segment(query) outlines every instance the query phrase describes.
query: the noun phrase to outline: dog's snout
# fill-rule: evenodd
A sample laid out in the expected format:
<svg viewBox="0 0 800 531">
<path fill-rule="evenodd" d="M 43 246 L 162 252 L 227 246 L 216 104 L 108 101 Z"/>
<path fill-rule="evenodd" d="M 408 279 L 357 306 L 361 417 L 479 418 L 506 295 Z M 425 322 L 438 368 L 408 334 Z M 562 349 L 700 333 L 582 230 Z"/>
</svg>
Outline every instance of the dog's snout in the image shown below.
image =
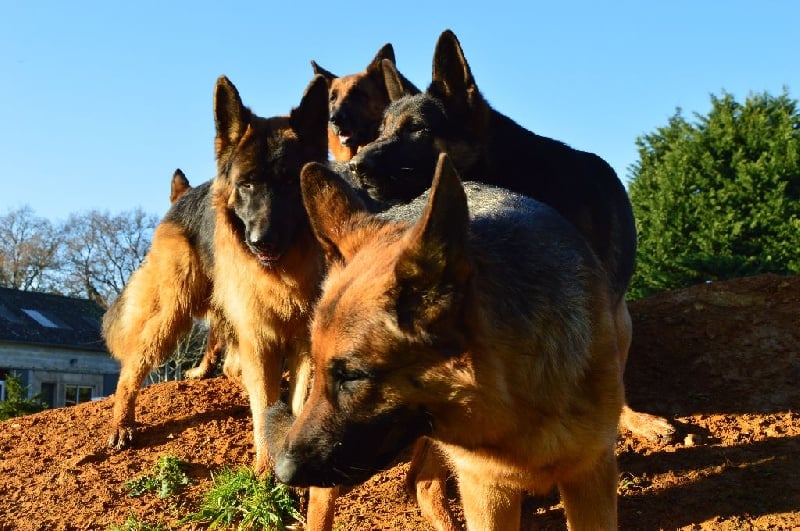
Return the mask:
<svg viewBox="0 0 800 531">
<path fill-rule="evenodd" d="M 331 112 L 329 119 L 332 124 L 339 126 L 346 122 L 347 118 L 346 111 L 341 107 Z"/>
<path fill-rule="evenodd" d="M 274 473 L 276 477 L 280 482 L 289 485 L 296 485 L 298 468 L 296 461 L 291 457 L 290 452 L 281 452 L 276 458 L 274 468 Z"/>
<path fill-rule="evenodd" d="M 274 250 L 278 247 L 272 240 L 267 237 L 263 237 L 259 235 L 255 234 L 249 238 L 249 242 L 252 246 L 264 251 L 270 251 Z"/>
<path fill-rule="evenodd" d="M 265 232 L 254 230 L 247 233 L 247 244 L 253 253 L 263 262 L 271 263 L 277 261 L 282 256 L 282 246 L 275 240 L 274 235 L 269 232 Z"/>
<path fill-rule="evenodd" d="M 267 223 L 254 223 L 246 228 L 246 235 L 247 243 L 255 247 L 262 249 L 266 249 L 275 246 L 275 239 L 273 233 Z"/>
</svg>

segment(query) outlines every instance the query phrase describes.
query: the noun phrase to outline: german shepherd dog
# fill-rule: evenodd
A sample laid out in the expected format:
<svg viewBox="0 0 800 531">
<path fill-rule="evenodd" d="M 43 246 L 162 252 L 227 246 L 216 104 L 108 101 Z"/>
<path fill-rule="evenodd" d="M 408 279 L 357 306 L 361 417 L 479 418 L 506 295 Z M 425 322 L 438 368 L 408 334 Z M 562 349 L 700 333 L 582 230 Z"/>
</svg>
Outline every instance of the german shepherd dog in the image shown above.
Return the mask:
<svg viewBox="0 0 800 531">
<path fill-rule="evenodd" d="M 329 149 L 335 161 L 349 161 L 361 147 L 376 139 L 385 108 L 389 105 L 390 101 L 387 91 L 381 63 L 385 60 L 395 64 L 395 55 L 392 45 L 387 43 L 380 49 L 364 71 L 340 77 L 321 67 L 312 59 L 311 64 L 315 74 L 323 76 L 327 80 L 329 91 L 329 118 L 328 141 Z M 411 93 L 419 93 L 418 89 L 402 75 L 397 74 L 404 91 Z"/>
<path fill-rule="evenodd" d="M 282 362 L 285 358 L 292 369 L 292 379 L 300 387 L 308 369 L 301 369 L 307 352 L 309 316 L 324 266 L 301 199 L 299 173 L 306 162 L 327 160 L 327 87 L 319 75 L 308 86 L 299 106 L 287 116 L 260 118 L 243 105 L 236 87 L 224 76 L 216 82 L 214 105 L 216 132 L 215 149 L 218 173 L 215 179 L 188 190 L 173 205 L 155 231 L 151 248 L 144 263 L 133 275 L 104 318 L 103 333 L 110 351 L 123 364 L 115 396 L 109 446 L 121 448 L 133 441 L 135 398 L 150 369 L 165 360 L 192 325 L 192 317 L 210 316 L 241 367 L 241 382 L 248 393 L 253 417 L 256 456 L 254 469 L 261 474 L 270 468 L 264 435 L 266 407 L 278 398 Z"/>
<path fill-rule="evenodd" d="M 391 462 L 404 447 L 421 436 L 431 437 L 444 449 L 456 473 L 468 529 L 519 529 L 522 494 L 527 490 L 539 493 L 558 486 L 570 529 L 617 529 L 617 467 L 614 453 L 618 421 L 624 397 L 615 311 L 615 287 L 581 233 L 549 206 L 506 190 L 473 183 L 463 186 L 446 155 L 440 155 L 430 194 L 379 215 L 369 214 L 345 183 L 321 165 L 307 164 L 302 173 L 302 189 L 311 224 L 329 260 L 329 272 L 311 326 L 311 347 L 316 369 L 308 402 L 294 422 L 286 407 L 277 405 L 270 412 L 276 476 L 287 484 L 325 486 L 360 482 Z"/>
<path fill-rule="evenodd" d="M 224 351 L 225 345 L 222 337 L 222 333 L 210 313 L 207 318 L 209 328 L 207 342 L 203 357 L 198 365 L 184 372 L 185 377 L 192 379 L 202 379 L 211 376 L 215 371 Z M 169 198 L 172 205 L 190 190 L 193 188 L 184 172 L 179 168 L 175 170 L 171 179 L 170 194 Z M 225 373 L 229 378 L 238 379 L 239 375 L 231 373 L 229 369 L 233 364 L 229 363 L 225 368 Z"/>
<path fill-rule="evenodd" d="M 625 189 L 611 167 L 599 156 L 571 148 L 560 142 L 532 133 L 489 106 L 479 90 L 456 36 L 449 29 L 441 34 L 434 53 L 432 80 L 424 94 L 407 94 L 392 62 L 382 62 L 388 91 L 392 101 L 385 114 L 378 139 L 361 150 L 349 163 L 356 180 L 374 199 L 386 202 L 409 201 L 427 188 L 439 153 L 447 152 L 463 180 L 479 181 L 503 187 L 536 199 L 554 208 L 583 234 L 608 273 L 611 285 L 619 339 L 621 367 L 625 366 L 631 338 L 631 322 L 624 296 L 635 267 L 636 235 L 632 208 Z M 675 429 L 664 419 L 624 407 L 621 424 L 633 432 L 651 439 L 670 436 Z M 520 165 L 522 156 L 529 163 Z"/>
</svg>

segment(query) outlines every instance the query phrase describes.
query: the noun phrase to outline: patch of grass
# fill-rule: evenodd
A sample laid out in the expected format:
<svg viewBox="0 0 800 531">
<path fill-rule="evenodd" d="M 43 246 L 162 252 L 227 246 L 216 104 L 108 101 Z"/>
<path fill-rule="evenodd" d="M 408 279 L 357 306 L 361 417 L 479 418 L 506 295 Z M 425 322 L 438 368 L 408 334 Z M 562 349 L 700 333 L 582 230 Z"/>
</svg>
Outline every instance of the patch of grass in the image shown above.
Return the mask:
<svg viewBox="0 0 800 531">
<path fill-rule="evenodd" d="M 162 499 L 178 491 L 184 485 L 186 485 L 191 481 L 184 471 L 188 464 L 173 456 L 166 455 L 159 458 L 151 473 L 132 480 L 125 483 L 125 487 L 129 489 L 128 495 L 132 497 L 140 496 L 146 492 L 156 491 L 158 498 Z"/>
<path fill-rule="evenodd" d="M 299 502 L 291 489 L 275 481 L 271 476 L 266 480 L 259 480 L 250 469 L 242 467 L 238 469 L 223 468 L 216 475 L 212 474 L 214 486 L 206 493 L 198 511 L 185 517 L 180 523 L 194 522 L 203 523 L 210 528 L 259 529 L 284 530 L 287 526 L 304 519 L 298 510 Z"/>
<path fill-rule="evenodd" d="M 151 523 L 139 520 L 138 516 L 134 514 L 130 514 L 125 522 L 121 526 L 114 525 L 109 527 L 107 531 L 165 531 L 166 529 L 162 523 Z"/>
</svg>

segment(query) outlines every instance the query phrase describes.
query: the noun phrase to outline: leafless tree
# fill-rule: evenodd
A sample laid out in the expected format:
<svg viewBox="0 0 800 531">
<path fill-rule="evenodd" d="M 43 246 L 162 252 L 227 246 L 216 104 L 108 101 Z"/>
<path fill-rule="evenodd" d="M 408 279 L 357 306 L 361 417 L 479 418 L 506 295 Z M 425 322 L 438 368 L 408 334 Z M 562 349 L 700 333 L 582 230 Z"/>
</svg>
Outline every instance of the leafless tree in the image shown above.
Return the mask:
<svg viewBox="0 0 800 531">
<path fill-rule="evenodd" d="M 129 277 L 142 263 L 149 248 L 153 231 L 158 221 L 155 216 L 146 214 L 140 209 L 115 215 L 93 211 L 71 215 L 64 226 L 65 242 L 62 261 L 64 265 L 63 278 L 64 288 L 68 293 L 89 298 L 106 307 L 120 294 Z"/>
<path fill-rule="evenodd" d="M 27 291 L 58 291 L 59 251 L 63 244 L 63 235 L 46 219 L 37 217 L 29 206 L 24 206 L 15 210 L 11 210 L 4 216 L 0 217 L 0 286 Z"/>
</svg>

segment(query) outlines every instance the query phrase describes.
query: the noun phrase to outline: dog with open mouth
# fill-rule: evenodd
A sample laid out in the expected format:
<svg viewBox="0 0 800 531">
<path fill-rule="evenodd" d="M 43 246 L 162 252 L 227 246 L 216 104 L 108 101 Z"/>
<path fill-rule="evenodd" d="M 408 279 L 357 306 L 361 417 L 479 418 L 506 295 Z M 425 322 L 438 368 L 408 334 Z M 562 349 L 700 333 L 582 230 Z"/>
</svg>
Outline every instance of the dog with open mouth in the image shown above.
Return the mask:
<svg viewBox="0 0 800 531">
<path fill-rule="evenodd" d="M 377 138 L 384 110 L 390 104 L 382 68 L 382 61 L 386 60 L 395 65 L 395 54 L 391 43 L 386 43 L 362 72 L 342 76 L 338 76 L 318 65 L 315 61 L 311 61 L 315 75 L 322 75 L 328 83 L 329 91 L 329 123 L 328 136 L 329 150 L 335 161 L 349 161 L 358 151 L 363 146 Z M 420 92 L 405 76 L 398 74 L 404 89 L 410 93 Z"/>
</svg>

